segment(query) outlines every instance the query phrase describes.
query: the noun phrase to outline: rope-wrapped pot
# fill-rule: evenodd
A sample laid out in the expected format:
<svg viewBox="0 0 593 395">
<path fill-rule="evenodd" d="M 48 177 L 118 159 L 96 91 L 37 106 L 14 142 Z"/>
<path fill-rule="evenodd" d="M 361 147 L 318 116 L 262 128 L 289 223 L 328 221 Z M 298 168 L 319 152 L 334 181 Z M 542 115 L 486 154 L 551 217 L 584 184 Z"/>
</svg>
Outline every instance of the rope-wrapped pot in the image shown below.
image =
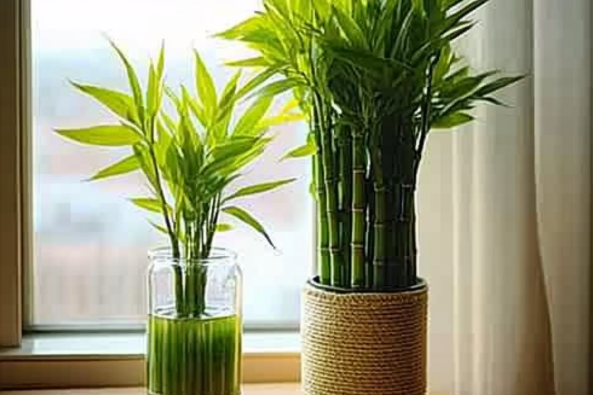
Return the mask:
<svg viewBox="0 0 593 395">
<path fill-rule="evenodd" d="M 304 288 L 302 335 L 302 384 L 305 395 L 426 395 L 427 325 L 428 287 L 424 281 L 414 288 L 399 292 L 373 293 L 342 292 L 323 288 L 310 281 Z"/>
</svg>

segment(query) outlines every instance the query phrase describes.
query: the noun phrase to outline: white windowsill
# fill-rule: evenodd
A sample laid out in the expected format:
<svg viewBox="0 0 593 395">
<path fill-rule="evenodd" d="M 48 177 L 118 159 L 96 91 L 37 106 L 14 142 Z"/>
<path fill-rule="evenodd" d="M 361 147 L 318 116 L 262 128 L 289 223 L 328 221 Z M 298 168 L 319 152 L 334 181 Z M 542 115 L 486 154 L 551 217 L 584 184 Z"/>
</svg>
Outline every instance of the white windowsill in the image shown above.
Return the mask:
<svg viewBox="0 0 593 395">
<path fill-rule="evenodd" d="M 0 389 L 117 387 L 128 386 L 140 386 L 144 385 L 145 363 L 145 335 L 141 333 L 81 333 L 49 334 L 25 335 L 21 347 L 9 349 L 0 350 Z M 300 337 L 298 332 L 249 332 L 244 334 L 243 345 L 243 375 L 242 379 L 244 383 L 265 383 L 296 382 L 300 381 Z"/>
<path fill-rule="evenodd" d="M 21 347 L 17 348 L 0 350 L 0 360 L 12 360 L 37 358 L 84 357 L 91 358 L 112 357 L 133 358 L 142 357 L 145 352 L 145 333 L 114 333 L 54 333 L 37 333 L 24 336 Z M 243 354 L 249 354 L 300 353 L 300 338 L 298 332 L 271 332 L 246 332 L 243 337 Z"/>
</svg>

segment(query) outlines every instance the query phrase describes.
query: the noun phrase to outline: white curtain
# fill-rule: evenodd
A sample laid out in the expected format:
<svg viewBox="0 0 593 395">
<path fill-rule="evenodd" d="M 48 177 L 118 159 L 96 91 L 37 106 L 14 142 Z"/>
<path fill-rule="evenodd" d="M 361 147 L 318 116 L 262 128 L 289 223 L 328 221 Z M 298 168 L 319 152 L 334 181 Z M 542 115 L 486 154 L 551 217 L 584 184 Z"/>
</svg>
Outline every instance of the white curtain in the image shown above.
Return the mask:
<svg viewBox="0 0 593 395">
<path fill-rule="evenodd" d="M 527 79 L 498 95 L 513 108 L 483 107 L 477 111 L 478 122 L 450 133 L 433 133 L 422 170 L 419 195 L 420 251 L 421 272 L 430 282 L 430 315 L 429 368 L 430 392 L 459 395 L 587 395 L 593 393 L 589 386 L 589 360 L 591 204 L 590 194 L 592 117 L 591 0 L 493 0 L 474 16 L 480 21 L 474 32 L 459 46 L 477 69 L 496 68 L 515 74 L 529 74 Z"/>
</svg>

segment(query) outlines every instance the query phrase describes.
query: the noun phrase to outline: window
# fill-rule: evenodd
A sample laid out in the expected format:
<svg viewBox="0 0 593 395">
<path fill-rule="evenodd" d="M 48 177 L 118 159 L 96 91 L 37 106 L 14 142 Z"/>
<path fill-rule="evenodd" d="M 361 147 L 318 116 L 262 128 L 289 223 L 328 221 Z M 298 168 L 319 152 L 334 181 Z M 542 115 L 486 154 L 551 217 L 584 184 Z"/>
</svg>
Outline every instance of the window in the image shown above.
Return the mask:
<svg viewBox="0 0 593 395">
<path fill-rule="evenodd" d="M 163 38 L 167 49 L 167 81 L 172 85 L 193 80 L 192 47 L 200 51 L 220 86 L 231 73 L 220 65 L 225 61 L 242 56 L 244 50 L 229 43 L 215 40 L 209 36 L 248 16 L 260 3 L 256 0 L 222 0 L 203 2 L 192 0 L 92 0 L 31 0 L 32 78 L 33 268 L 29 288 L 33 294 L 28 324 L 35 329 L 114 327 L 140 327 L 145 317 L 145 272 L 147 265 L 147 250 L 167 242 L 148 225 L 145 214 L 125 200 L 142 193 L 141 175 L 132 175 L 95 183 L 83 181 L 92 173 L 122 156 L 122 152 L 77 146 L 52 133 L 52 128 L 81 126 L 113 119 L 89 99 L 74 91 L 67 80 L 81 81 L 128 90 L 124 71 L 103 35 L 107 35 L 125 49 L 142 73 L 148 56 L 155 56 Z M 246 180 L 266 180 L 282 177 L 298 177 L 299 181 L 282 190 L 246 201 L 246 205 L 263 221 L 279 248 L 279 252 L 273 251 L 257 234 L 240 226 L 232 232 L 219 236 L 217 244 L 230 247 L 238 253 L 244 274 L 244 311 L 246 326 L 298 326 L 300 289 L 309 271 L 314 249 L 311 200 L 308 195 L 308 160 L 277 163 L 284 151 L 303 142 L 305 125 L 292 124 L 286 126 L 266 156 L 251 168 Z"/>
</svg>

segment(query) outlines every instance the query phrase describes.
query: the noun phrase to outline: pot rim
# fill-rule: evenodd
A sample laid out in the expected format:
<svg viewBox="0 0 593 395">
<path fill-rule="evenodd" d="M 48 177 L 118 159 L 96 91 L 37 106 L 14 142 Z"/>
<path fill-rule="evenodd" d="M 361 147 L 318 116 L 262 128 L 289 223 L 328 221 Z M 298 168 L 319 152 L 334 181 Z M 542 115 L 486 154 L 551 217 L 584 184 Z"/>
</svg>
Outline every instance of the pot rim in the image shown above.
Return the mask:
<svg viewBox="0 0 593 395">
<path fill-rule="evenodd" d="M 336 294 L 391 294 L 415 292 L 421 291 L 429 287 L 425 279 L 417 277 L 417 284 L 407 287 L 383 289 L 352 289 L 333 286 L 319 284 L 319 276 L 315 276 L 307 279 L 307 285 L 319 290 Z"/>
</svg>

